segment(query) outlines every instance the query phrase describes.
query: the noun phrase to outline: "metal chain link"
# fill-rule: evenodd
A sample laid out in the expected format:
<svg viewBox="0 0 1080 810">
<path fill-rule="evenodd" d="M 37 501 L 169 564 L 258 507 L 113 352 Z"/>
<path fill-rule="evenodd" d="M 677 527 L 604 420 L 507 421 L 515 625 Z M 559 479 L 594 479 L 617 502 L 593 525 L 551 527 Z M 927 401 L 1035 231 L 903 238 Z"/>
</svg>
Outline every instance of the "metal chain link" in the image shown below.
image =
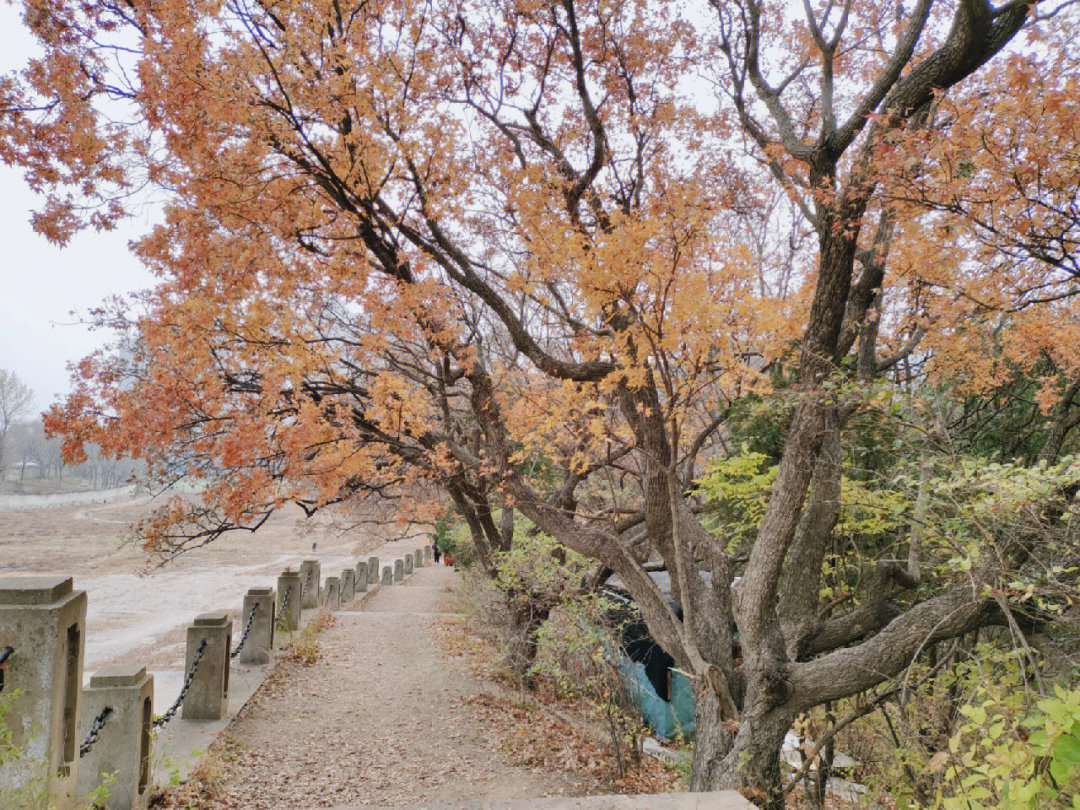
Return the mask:
<svg viewBox="0 0 1080 810">
<path fill-rule="evenodd" d="M 195 652 L 192 662 L 191 667 L 185 676 L 181 691 L 177 699 L 164 714 L 153 723 L 154 727 L 158 728 L 162 727 L 170 721 L 179 709 L 190 687 L 206 648 L 208 641 L 204 638 Z"/>
<path fill-rule="evenodd" d="M 234 651 L 230 655 L 230 659 L 235 659 L 240 653 L 246 641 L 251 630 L 257 609 L 257 604 L 253 604 L 247 621 L 238 644 Z"/>
<path fill-rule="evenodd" d="M 82 742 L 79 750 L 80 758 L 84 757 L 90 752 L 94 745 L 98 740 L 100 733 L 104 728 L 108 718 L 113 712 L 112 707 L 106 706 L 101 711 L 92 721 L 90 730 Z"/>
<path fill-rule="evenodd" d="M 280 622 L 285 619 L 291 592 L 291 585 L 288 585 L 285 590 L 284 596 L 282 600 L 281 608 L 278 615 L 275 620 L 276 622 Z"/>
</svg>

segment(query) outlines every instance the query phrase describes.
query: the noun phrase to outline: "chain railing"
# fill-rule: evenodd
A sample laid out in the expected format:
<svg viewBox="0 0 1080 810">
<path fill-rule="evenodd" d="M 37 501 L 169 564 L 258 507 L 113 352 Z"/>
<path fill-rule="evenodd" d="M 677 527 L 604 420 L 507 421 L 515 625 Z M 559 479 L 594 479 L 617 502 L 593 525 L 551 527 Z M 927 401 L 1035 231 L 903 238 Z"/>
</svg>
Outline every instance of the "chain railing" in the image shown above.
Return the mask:
<svg viewBox="0 0 1080 810">
<path fill-rule="evenodd" d="M 277 622 L 281 622 L 285 620 L 292 588 L 292 586 L 288 585 L 285 590 L 279 613 L 275 620 Z"/>
<path fill-rule="evenodd" d="M 207 646 L 208 640 L 204 638 L 195 652 L 190 668 L 185 675 L 181 691 L 177 699 L 164 714 L 153 722 L 154 728 L 161 728 L 173 718 L 180 707 L 189 690 Z"/>
<path fill-rule="evenodd" d="M 92 721 L 90 729 L 88 733 L 80 745 L 79 752 L 81 758 L 89 754 L 94 745 L 98 740 L 101 732 L 104 728 L 110 715 L 113 713 L 112 707 L 106 706 L 101 711 Z"/>
<path fill-rule="evenodd" d="M 234 659 L 239 655 L 247 640 L 254 621 L 258 606 L 257 604 L 253 604 L 250 613 L 238 644 L 230 655 L 230 659 Z"/>
</svg>

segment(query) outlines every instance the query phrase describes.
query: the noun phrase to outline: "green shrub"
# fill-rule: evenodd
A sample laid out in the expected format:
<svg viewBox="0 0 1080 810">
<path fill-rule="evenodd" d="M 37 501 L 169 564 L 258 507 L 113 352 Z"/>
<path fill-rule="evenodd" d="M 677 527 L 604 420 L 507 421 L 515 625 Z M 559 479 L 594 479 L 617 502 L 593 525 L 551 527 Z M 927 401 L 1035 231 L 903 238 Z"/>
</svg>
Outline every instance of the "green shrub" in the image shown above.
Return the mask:
<svg viewBox="0 0 1080 810">
<path fill-rule="evenodd" d="M 1009 705 L 993 698 L 963 706 L 961 710 L 965 721 L 949 741 L 948 751 L 936 755 L 948 763 L 936 806 L 946 810 L 1041 810 L 1045 808 L 1080 808 L 1080 690 L 1068 690 L 1055 685 L 1055 696 L 1038 700 L 1033 711 L 1018 718 Z"/>
<path fill-rule="evenodd" d="M 21 750 L 14 744 L 12 731 L 7 722 L 7 716 L 10 712 L 12 703 L 23 691 L 19 689 L 15 689 L 0 698 L 0 765 L 14 761 L 22 755 Z"/>
<path fill-rule="evenodd" d="M 462 522 L 451 524 L 441 521 L 436 527 L 435 540 L 443 554 L 448 554 L 454 561 L 455 565 L 461 568 L 470 568 L 475 564 L 477 557 L 472 538 L 467 526 Z"/>
</svg>

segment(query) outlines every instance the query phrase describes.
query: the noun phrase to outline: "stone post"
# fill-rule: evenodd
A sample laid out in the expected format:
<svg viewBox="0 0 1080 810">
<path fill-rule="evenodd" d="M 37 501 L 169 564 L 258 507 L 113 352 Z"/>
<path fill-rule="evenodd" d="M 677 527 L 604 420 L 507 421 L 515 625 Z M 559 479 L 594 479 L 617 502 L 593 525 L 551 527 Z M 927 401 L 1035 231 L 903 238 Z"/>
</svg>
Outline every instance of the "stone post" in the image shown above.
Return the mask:
<svg viewBox="0 0 1080 810">
<path fill-rule="evenodd" d="M 394 569 L 389 565 L 387 565 L 382 568 L 381 586 L 389 586 L 393 584 L 394 578 Z"/>
<path fill-rule="evenodd" d="M 354 599 L 355 593 L 355 570 L 352 568 L 347 568 L 342 571 L 340 578 L 340 596 L 342 604 L 350 602 Z"/>
<path fill-rule="evenodd" d="M 328 611 L 335 612 L 339 610 L 341 605 L 340 590 L 340 579 L 337 577 L 328 577 L 325 583 L 326 603 L 325 605 Z"/>
<path fill-rule="evenodd" d="M 71 577 L 0 578 L 0 649 L 13 648 L 0 675 L 0 699 L 7 699 L 18 689 L 21 695 L 11 700 L 5 721 L 11 733 L 11 742 L 23 755 L 0 765 L 0 786 L 10 790 L 47 791 L 51 806 L 63 810 L 74 806 L 77 796 L 80 734 L 79 723 L 87 598 L 84 591 L 74 591 Z M 44 774 L 47 783 L 34 782 Z"/>
<path fill-rule="evenodd" d="M 403 579 L 404 571 L 404 564 L 403 560 L 399 558 L 394 561 L 393 568 L 393 579 L 395 583 L 399 582 Z"/>
<path fill-rule="evenodd" d="M 368 561 L 367 579 L 369 587 L 379 582 L 380 574 L 380 562 L 378 557 L 370 557 Z"/>
<path fill-rule="evenodd" d="M 368 570 L 368 566 L 366 562 L 362 562 L 357 565 L 356 572 L 356 594 L 366 592 L 369 584 Z"/>
<path fill-rule="evenodd" d="M 319 560 L 309 559 L 301 562 L 300 574 L 303 581 L 303 595 L 301 603 L 303 608 L 308 609 L 319 607 L 321 600 L 320 586 L 321 582 L 321 568 Z"/>
<path fill-rule="evenodd" d="M 227 712 L 232 624 L 226 613 L 206 613 L 196 617 L 187 634 L 187 652 L 185 660 L 185 677 L 191 670 L 195 654 L 203 641 L 207 642 L 198 667 L 182 705 L 181 718 L 192 720 L 210 720 L 219 719 Z"/>
<path fill-rule="evenodd" d="M 423 566 L 424 562 L 423 549 L 416 549 L 414 555 L 415 562 L 414 565 L 415 568 L 419 568 Z"/>
<path fill-rule="evenodd" d="M 404 558 L 403 563 L 404 570 L 403 571 L 404 577 L 412 574 L 414 566 L 414 559 L 412 553 L 407 553 Z"/>
<path fill-rule="evenodd" d="M 279 629 L 290 631 L 298 630 L 300 628 L 303 581 L 299 572 L 285 571 L 277 579 L 277 606 L 275 616 L 275 622 L 280 624 Z"/>
<path fill-rule="evenodd" d="M 111 774 L 113 778 L 104 807 L 108 810 L 145 810 L 149 804 L 152 758 L 153 676 L 147 674 L 145 668 L 113 665 L 104 668 L 93 675 L 83 695 L 81 715 L 84 734 L 88 733 L 92 723 L 106 708 L 110 709 L 97 741 L 80 762 L 79 793 L 83 797 L 103 783 L 103 775 Z"/>
<path fill-rule="evenodd" d="M 240 631 L 242 635 L 249 619 L 252 623 L 247 638 L 238 656 L 239 663 L 262 664 L 269 663 L 271 659 L 270 652 L 273 647 L 275 607 L 275 594 L 273 588 L 251 588 L 245 595 L 241 617 Z M 250 618 L 254 609 L 254 619 Z"/>
<path fill-rule="evenodd" d="M 431 560 L 433 553 L 433 548 L 430 544 L 424 548 L 425 554 L 425 563 Z"/>
</svg>

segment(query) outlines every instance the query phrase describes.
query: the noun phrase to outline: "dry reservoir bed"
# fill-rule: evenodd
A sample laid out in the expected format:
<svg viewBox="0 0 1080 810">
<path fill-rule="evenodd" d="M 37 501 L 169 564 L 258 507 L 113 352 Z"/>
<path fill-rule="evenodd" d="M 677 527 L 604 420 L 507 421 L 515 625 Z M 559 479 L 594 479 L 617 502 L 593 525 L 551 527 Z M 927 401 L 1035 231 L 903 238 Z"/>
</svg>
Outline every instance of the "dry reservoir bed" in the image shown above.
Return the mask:
<svg viewBox="0 0 1080 810">
<path fill-rule="evenodd" d="M 334 575 L 383 542 L 364 529 L 349 530 L 327 518 L 306 519 L 299 509 L 286 510 L 267 521 L 258 531 L 232 533 L 203 548 L 191 551 L 162 567 L 149 566 L 146 553 L 135 544 L 126 541 L 131 523 L 150 511 L 151 499 L 142 497 L 112 503 L 23 509 L 0 509 L 0 576 L 60 575 L 73 576 L 75 588 L 88 592 L 87 633 L 85 667 L 86 678 L 105 663 L 134 663 L 165 674 L 181 666 L 184 653 L 184 629 L 196 615 L 213 610 L 229 610 L 236 617 L 248 587 L 272 585 L 282 569 L 312 555 L 311 546 L 315 541 L 324 576 Z"/>
</svg>

